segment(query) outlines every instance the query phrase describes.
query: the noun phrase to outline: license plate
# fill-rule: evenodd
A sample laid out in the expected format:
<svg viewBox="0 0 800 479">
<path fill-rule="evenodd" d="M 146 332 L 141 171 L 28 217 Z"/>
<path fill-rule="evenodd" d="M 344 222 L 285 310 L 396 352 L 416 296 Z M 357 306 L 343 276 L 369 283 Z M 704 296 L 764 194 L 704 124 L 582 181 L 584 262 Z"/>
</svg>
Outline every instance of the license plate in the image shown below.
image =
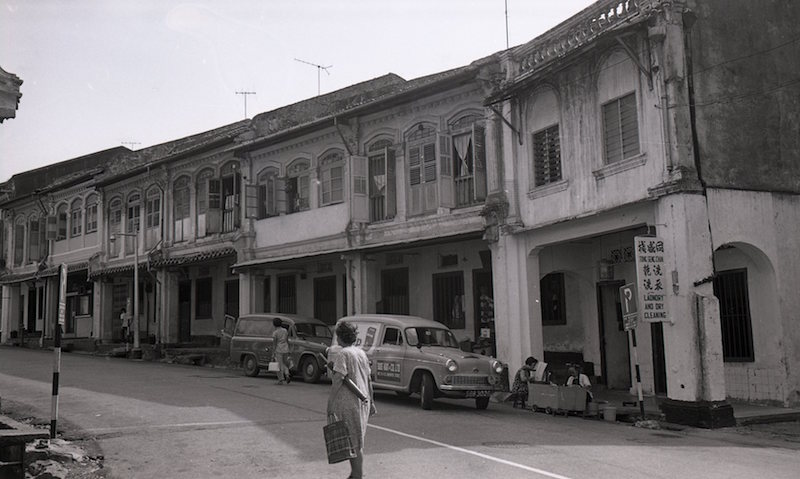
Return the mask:
<svg viewBox="0 0 800 479">
<path fill-rule="evenodd" d="M 467 391 L 466 393 L 466 397 L 468 398 L 483 397 L 490 397 L 493 391 L 481 390 L 483 391 Z"/>
</svg>

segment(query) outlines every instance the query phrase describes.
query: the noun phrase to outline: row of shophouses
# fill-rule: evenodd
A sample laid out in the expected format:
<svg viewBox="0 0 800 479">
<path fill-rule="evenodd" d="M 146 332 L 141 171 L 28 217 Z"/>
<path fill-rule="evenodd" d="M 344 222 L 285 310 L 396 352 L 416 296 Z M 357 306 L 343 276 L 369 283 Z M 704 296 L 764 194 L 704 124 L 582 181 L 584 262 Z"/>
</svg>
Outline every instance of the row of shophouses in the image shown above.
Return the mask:
<svg viewBox="0 0 800 479">
<path fill-rule="evenodd" d="M 441 321 L 476 349 L 506 360 L 513 372 L 527 357 L 578 357 L 594 367 L 595 382 L 615 390 L 635 387 L 633 353 L 622 321 L 619 286 L 637 282 L 635 236 L 654 236 L 664 243 L 663 318 L 637 324 L 638 353 L 644 393 L 667 396 L 661 408 L 674 421 L 713 426 L 731 423 L 730 399 L 800 405 L 800 139 L 798 6 L 775 1 L 673 0 L 602 0 L 531 41 L 458 68 L 409 81 L 390 74 L 193 136 L 136 151 L 119 147 L 15 175 L 2 187 L 2 344 L 26 337 L 45 344 L 53 335 L 57 306 L 57 265 L 68 264 L 66 340 L 120 341 L 121 309 L 131 304 L 134 263 L 138 256 L 140 329 L 143 340 L 163 344 L 215 342 L 227 315 L 280 311 L 314 316 L 330 324 L 348 313 L 377 312 L 419 315 Z M 494 297 L 494 317 L 481 310 L 481 294 Z"/>
</svg>

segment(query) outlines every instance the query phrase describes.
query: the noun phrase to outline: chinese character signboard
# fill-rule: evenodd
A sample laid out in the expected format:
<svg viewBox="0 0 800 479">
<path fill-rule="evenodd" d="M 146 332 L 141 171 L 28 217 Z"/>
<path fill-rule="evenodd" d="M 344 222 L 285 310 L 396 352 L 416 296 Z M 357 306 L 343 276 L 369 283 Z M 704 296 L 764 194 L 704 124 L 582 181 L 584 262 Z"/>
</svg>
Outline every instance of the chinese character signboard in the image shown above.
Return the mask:
<svg viewBox="0 0 800 479">
<path fill-rule="evenodd" d="M 67 264 L 62 264 L 60 268 L 60 274 L 58 308 L 58 324 L 63 327 L 65 325 L 66 317 L 66 306 L 67 284 Z"/>
<path fill-rule="evenodd" d="M 659 322 L 668 320 L 666 305 L 667 286 L 664 242 L 660 237 L 638 236 L 634 238 L 635 244 L 635 258 L 637 274 L 637 286 L 639 293 L 639 300 L 642 320 L 646 322 Z"/>
</svg>

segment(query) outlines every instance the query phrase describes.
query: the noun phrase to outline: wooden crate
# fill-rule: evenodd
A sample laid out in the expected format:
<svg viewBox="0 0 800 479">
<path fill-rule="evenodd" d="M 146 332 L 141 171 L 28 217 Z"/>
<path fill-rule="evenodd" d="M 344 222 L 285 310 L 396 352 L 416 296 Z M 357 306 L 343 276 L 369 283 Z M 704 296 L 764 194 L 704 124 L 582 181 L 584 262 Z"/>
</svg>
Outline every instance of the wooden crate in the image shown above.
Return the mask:
<svg viewBox="0 0 800 479">
<path fill-rule="evenodd" d="M 559 386 L 559 411 L 567 412 L 578 412 L 583 413 L 586 408 L 586 397 L 587 393 L 585 389 L 579 386 Z"/>
<path fill-rule="evenodd" d="M 548 384 L 530 383 L 529 386 L 529 391 L 528 402 L 534 410 L 543 409 L 554 412 L 559 409 L 559 386 Z"/>
</svg>

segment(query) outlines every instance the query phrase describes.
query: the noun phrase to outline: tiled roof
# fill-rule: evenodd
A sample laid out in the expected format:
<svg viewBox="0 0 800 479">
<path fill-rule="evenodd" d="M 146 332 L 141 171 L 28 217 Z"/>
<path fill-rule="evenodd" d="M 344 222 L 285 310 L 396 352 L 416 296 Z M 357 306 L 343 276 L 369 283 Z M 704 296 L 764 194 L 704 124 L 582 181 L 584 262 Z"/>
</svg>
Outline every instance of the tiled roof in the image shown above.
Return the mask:
<svg viewBox="0 0 800 479">
<path fill-rule="evenodd" d="M 194 264 L 210 260 L 231 256 L 236 256 L 237 253 L 234 247 L 224 247 L 183 256 L 179 256 L 167 258 L 157 258 L 149 262 L 151 268 L 156 268 L 168 266 L 176 266 Z M 124 264 L 116 265 L 98 269 L 94 269 L 89 272 L 89 277 L 92 278 L 124 272 L 133 271 L 135 265 L 132 262 Z M 146 268 L 148 264 L 146 258 L 140 259 L 139 266 L 140 270 Z"/>
<path fill-rule="evenodd" d="M 17 283 L 55 276 L 59 274 L 59 265 L 55 265 L 46 268 L 40 271 L 12 274 L 8 274 L 0 276 L 0 283 L 5 284 Z M 67 268 L 68 273 L 84 270 L 88 269 L 88 262 L 78 262 L 80 263 L 68 264 Z"/>
</svg>

